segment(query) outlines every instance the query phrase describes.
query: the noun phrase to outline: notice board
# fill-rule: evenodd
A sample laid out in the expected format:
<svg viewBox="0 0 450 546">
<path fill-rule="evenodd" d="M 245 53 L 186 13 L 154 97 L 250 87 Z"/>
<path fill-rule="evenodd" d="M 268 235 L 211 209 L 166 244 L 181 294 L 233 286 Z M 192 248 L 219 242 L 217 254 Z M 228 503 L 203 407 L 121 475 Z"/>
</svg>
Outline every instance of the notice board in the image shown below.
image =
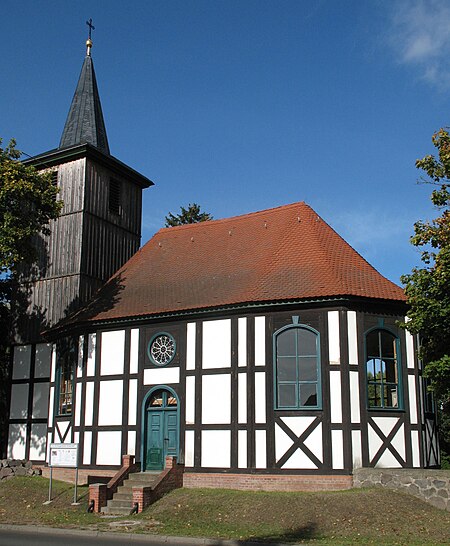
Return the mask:
<svg viewBox="0 0 450 546">
<path fill-rule="evenodd" d="M 54 443 L 50 445 L 50 449 L 49 466 L 51 467 L 78 468 L 78 448 L 79 444 L 75 443 L 69 444 L 58 444 Z"/>
</svg>

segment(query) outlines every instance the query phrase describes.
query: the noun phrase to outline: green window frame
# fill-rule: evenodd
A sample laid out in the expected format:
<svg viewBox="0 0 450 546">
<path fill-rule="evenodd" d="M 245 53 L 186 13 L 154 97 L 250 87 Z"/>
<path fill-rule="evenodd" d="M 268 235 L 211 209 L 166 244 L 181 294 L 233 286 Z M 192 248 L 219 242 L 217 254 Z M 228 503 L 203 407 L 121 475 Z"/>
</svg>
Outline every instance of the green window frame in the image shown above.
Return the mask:
<svg viewBox="0 0 450 546">
<path fill-rule="evenodd" d="M 321 386 L 320 352 L 320 333 L 308 326 L 299 324 L 286 326 L 274 333 L 274 362 L 275 408 L 281 410 L 306 410 L 321 409 L 322 405 Z"/>
<path fill-rule="evenodd" d="M 403 409 L 403 401 L 401 383 L 401 364 L 400 345 L 399 338 L 392 332 L 384 328 L 374 328 L 365 333 L 365 356 L 367 395 L 367 401 L 368 409 L 384 409 L 399 410 Z"/>
</svg>

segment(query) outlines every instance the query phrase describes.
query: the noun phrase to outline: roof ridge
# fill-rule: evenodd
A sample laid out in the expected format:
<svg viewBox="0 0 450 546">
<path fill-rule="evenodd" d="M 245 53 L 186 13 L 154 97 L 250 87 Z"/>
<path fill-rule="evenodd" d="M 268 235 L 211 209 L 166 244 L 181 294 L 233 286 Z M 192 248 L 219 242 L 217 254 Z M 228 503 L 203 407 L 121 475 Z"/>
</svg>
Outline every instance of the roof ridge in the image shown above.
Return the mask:
<svg viewBox="0 0 450 546">
<path fill-rule="evenodd" d="M 209 220 L 194 223 L 179 225 L 180 226 L 163 227 L 158 230 L 155 235 L 169 230 L 173 233 L 182 229 L 186 230 L 191 229 L 195 229 L 201 226 L 223 223 L 227 223 L 231 221 L 239 219 L 239 220 L 260 215 L 274 212 L 278 210 L 284 210 L 298 206 L 304 206 L 311 210 L 313 210 L 308 204 L 302 201 L 292 203 L 270 208 L 259 211 L 255 211 L 234 216 Z"/>
</svg>

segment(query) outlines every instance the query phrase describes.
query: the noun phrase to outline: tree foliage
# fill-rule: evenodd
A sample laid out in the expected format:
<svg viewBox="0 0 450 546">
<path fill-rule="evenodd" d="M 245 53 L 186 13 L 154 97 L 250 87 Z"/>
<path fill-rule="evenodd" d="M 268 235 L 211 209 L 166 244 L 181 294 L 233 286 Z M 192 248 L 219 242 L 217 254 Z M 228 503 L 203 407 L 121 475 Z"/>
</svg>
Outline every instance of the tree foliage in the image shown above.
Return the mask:
<svg viewBox="0 0 450 546">
<path fill-rule="evenodd" d="M 441 129 L 431 138 L 438 151 L 437 157 L 430 155 L 416 161 L 416 167 L 424 171 L 428 177 L 426 181 L 436 186 L 431 193 L 431 200 L 436 209 L 440 212 L 440 216 L 430 221 L 417 221 L 414 226 L 414 234 L 411 238 L 412 244 L 420 249 L 423 266 L 414 268 L 411 273 L 402 277 L 408 302 L 410 307 L 408 314 L 410 320 L 403 326 L 413 333 L 420 334 L 421 343 L 420 356 L 425 364 L 425 375 L 431 380 L 431 387 L 442 407 L 450 407 L 450 136 L 447 130 Z"/>
<path fill-rule="evenodd" d="M 19 263 L 32 263 L 36 256 L 33 239 L 38 233 L 49 234 L 49 222 L 58 217 L 63 203 L 57 200 L 58 188 L 51 182 L 51 173 L 44 173 L 37 171 L 34 167 L 23 164 L 19 159 L 22 154 L 16 147 L 15 141 L 11 140 L 7 147 L 2 148 L 0 138 L 0 271 L 14 271 Z"/>
<path fill-rule="evenodd" d="M 181 211 L 178 215 L 174 215 L 170 212 L 165 218 L 165 227 L 171 227 L 202 222 L 205 221 L 212 220 L 213 216 L 209 213 L 201 212 L 199 204 L 193 203 L 194 204 L 189 204 L 187 208 L 180 206 Z"/>
</svg>

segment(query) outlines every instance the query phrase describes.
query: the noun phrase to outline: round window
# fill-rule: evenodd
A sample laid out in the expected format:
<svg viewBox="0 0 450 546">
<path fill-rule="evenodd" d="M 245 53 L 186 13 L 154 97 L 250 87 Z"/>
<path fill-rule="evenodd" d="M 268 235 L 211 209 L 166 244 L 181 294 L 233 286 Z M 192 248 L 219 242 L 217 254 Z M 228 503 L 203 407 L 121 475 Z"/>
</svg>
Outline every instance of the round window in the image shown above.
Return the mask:
<svg viewBox="0 0 450 546">
<path fill-rule="evenodd" d="M 150 359 L 155 365 L 162 366 L 169 364 L 175 356 L 176 346 L 174 338 L 170 334 L 162 333 L 153 337 L 148 346 L 148 355 Z"/>
</svg>

